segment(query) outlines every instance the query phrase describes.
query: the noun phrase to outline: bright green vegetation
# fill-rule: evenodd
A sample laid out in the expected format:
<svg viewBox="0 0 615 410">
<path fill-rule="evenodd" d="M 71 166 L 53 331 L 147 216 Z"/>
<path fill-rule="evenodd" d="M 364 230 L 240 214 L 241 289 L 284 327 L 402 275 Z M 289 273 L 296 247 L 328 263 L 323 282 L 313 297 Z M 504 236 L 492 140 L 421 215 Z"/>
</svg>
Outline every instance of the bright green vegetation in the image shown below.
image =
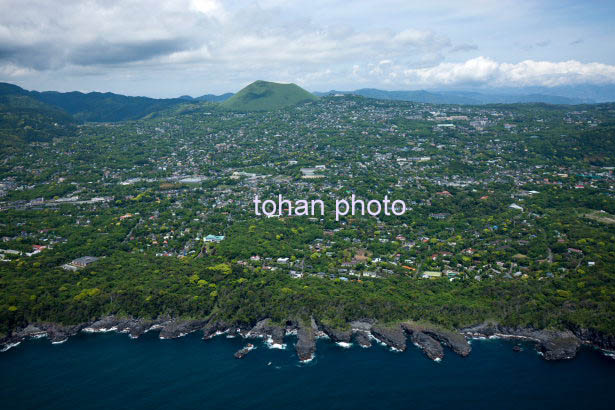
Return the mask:
<svg viewBox="0 0 615 410">
<path fill-rule="evenodd" d="M 342 328 L 351 319 L 370 317 L 385 321 L 414 319 L 453 328 L 491 319 L 505 323 L 543 327 L 587 326 L 615 336 L 615 198 L 615 104 L 574 106 L 532 105 L 445 106 L 349 97 L 328 97 L 271 111 L 234 112 L 212 103 L 189 100 L 148 114 L 138 120 L 107 123 L 79 123 L 66 113 L 13 89 L 4 95 L 1 107 L 3 140 L 0 156 L 0 333 L 39 320 L 75 323 L 113 313 L 142 317 L 171 316 L 200 319 L 214 314 L 232 321 L 250 323 L 267 316 L 279 322 L 289 317 L 314 317 Z M 401 217 L 346 217 L 336 223 L 333 213 L 317 218 L 295 217 L 266 218 L 254 216 L 252 200 L 256 193 L 261 198 L 322 199 L 332 211 L 335 198 L 347 198 L 352 194 L 365 199 L 403 199 L 411 210 Z M 87 267 L 73 271 L 61 267 L 83 255 L 101 258 Z M 320 178 L 305 178 L 302 169 L 319 166 Z M 225 236 L 219 243 L 203 241 L 208 235 Z M 427 271 L 441 273 L 433 279 L 422 278 Z"/>
<path fill-rule="evenodd" d="M 318 98 L 295 84 L 284 84 L 262 81 L 255 81 L 221 104 L 222 108 L 235 111 L 265 111 L 277 109 L 309 101 L 313 101 Z"/>
</svg>

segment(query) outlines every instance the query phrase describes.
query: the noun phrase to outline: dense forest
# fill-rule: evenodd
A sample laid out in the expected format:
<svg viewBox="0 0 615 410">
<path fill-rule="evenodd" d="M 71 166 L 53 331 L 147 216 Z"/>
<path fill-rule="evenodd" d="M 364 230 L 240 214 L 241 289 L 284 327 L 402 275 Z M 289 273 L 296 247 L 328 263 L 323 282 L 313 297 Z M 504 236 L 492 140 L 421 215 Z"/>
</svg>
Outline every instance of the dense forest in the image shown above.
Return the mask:
<svg viewBox="0 0 615 410">
<path fill-rule="evenodd" d="M 193 100 L 108 108 L 117 97 L 98 95 L 90 112 L 88 104 L 62 105 L 52 93 L 36 97 L 6 86 L 0 97 L 0 130 L 3 139 L 0 162 L 0 333 L 4 335 L 27 324 L 44 321 L 75 324 L 113 314 L 130 317 L 222 318 L 232 323 L 253 324 L 266 316 L 280 323 L 291 317 L 314 318 L 344 328 L 351 319 L 372 318 L 385 323 L 409 319 L 433 322 L 448 328 L 459 328 L 488 320 L 513 325 L 560 329 L 578 326 L 615 335 L 615 194 L 614 104 L 567 106 L 540 104 L 461 106 L 373 100 L 355 96 L 328 97 L 271 111 L 233 112 L 212 103 Z M 404 200 L 409 210 L 402 216 L 346 216 L 336 222 L 334 215 L 261 217 L 253 213 L 252 197 L 275 198 L 280 194 L 291 199 L 322 199 L 330 211 L 336 199 L 351 197 Z M 73 261 L 85 256 L 99 258 L 85 267 L 74 265 Z M 101 111 L 110 122 L 96 123 L 82 120 L 102 120 Z"/>
</svg>

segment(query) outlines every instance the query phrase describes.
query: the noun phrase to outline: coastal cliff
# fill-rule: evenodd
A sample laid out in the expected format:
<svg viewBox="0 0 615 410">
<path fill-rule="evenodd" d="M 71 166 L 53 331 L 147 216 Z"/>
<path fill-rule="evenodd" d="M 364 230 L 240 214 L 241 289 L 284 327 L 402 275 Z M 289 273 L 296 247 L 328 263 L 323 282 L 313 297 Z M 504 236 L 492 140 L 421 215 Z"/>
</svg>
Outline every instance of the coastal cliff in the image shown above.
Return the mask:
<svg viewBox="0 0 615 410">
<path fill-rule="evenodd" d="M 300 361 L 310 361 L 316 353 L 316 338 L 326 336 L 334 342 L 348 345 L 354 341 L 362 347 L 371 347 L 374 339 L 397 351 L 404 351 L 407 347 L 407 339 L 423 351 L 430 360 L 441 360 L 445 355 L 445 347 L 464 358 L 471 353 L 470 338 L 509 338 L 536 342 L 536 350 L 547 360 L 573 359 L 584 342 L 609 351 L 615 347 L 615 339 L 591 329 L 574 328 L 569 330 L 540 329 L 506 326 L 492 322 L 484 322 L 454 331 L 429 323 L 421 323 L 410 321 L 382 323 L 372 319 L 363 319 L 351 322 L 343 330 L 314 319 L 290 319 L 283 323 L 275 323 L 269 318 L 262 319 L 251 325 L 231 323 L 217 318 L 206 320 L 186 320 L 175 318 L 142 319 L 108 316 L 90 322 L 73 325 L 64 325 L 45 322 L 33 323 L 15 331 L 0 340 L 0 348 L 4 351 L 30 338 L 46 337 L 53 343 L 61 343 L 80 332 L 98 333 L 112 331 L 129 334 L 131 338 L 137 338 L 149 331 L 159 331 L 159 339 L 171 339 L 181 337 L 193 332 L 202 331 L 205 340 L 224 333 L 227 337 L 262 338 L 272 347 L 285 348 L 285 336 L 296 333 L 295 350 Z"/>
</svg>

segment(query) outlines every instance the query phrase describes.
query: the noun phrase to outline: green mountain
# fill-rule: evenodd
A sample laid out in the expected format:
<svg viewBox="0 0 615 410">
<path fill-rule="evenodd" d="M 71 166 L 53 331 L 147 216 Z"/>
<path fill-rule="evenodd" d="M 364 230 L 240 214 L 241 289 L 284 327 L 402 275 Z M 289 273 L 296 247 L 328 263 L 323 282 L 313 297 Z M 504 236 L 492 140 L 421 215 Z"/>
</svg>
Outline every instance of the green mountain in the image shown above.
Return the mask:
<svg viewBox="0 0 615 410">
<path fill-rule="evenodd" d="M 235 111 L 264 111 L 273 110 L 297 104 L 303 102 L 316 100 L 318 98 L 295 84 L 284 84 L 262 81 L 259 80 L 245 87 L 236 94 L 221 104 L 222 108 Z"/>
<path fill-rule="evenodd" d="M 74 122 L 71 116 L 63 110 L 40 101 L 30 96 L 23 90 L 18 87 L 14 89 L 0 84 L 0 152 L 4 153 L 14 150 L 20 151 L 24 143 L 35 142 L 48 142 L 55 138 L 64 136 L 72 133 L 74 129 Z M 12 93 L 3 94 L 7 90 Z"/>
<path fill-rule="evenodd" d="M 43 92 L 25 90 L 15 85 L 7 83 L 0 83 L 0 97 L 14 96 L 29 97 L 30 105 L 34 108 L 33 100 L 43 103 L 43 107 L 53 106 L 58 110 L 70 114 L 75 120 L 82 121 L 109 122 L 138 119 L 148 115 L 186 102 L 185 100 L 180 98 L 166 99 L 157 99 L 145 97 L 133 97 L 110 93 L 92 92 L 88 93 L 47 91 Z M 11 106 L 19 100 L 11 97 Z"/>
<path fill-rule="evenodd" d="M 71 92 L 63 93 L 54 91 L 40 92 L 31 91 L 30 94 L 41 101 L 61 108 L 72 115 L 79 121 L 109 122 L 139 119 L 151 113 L 185 102 L 184 100 L 179 98 L 169 99 L 156 99 L 145 97 L 132 97 L 111 93 L 89 92 L 91 93 Z"/>
</svg>

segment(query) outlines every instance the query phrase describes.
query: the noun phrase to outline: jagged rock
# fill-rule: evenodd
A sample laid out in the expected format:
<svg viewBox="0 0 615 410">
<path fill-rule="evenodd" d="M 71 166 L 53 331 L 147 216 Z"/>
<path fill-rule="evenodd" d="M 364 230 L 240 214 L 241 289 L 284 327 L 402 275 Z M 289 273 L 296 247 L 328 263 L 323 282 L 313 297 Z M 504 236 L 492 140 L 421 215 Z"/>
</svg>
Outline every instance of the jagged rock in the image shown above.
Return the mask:
<svg viewBox="0 0 615 410">
<path fill-rule="evenodd" d="M 46 336 L 47 334 L 45 330 L 41 329 L 38 327 L 31 324 L 29 324 L 22 330 L 15 333 L 15 336 L 23 338 L 33 337 L 37 337 Z"/>
<path fill-rule="evenodd" d="M 260 321 L 252 328 L 248 334 L 251 337 L 257 337 L 270 338 L 272 344 L 283 344 L 284 341 L 285 331 L 282 327 L 273 324 L 269 318 L 267 318 Z"/>
<path fill-rule="evenodd" d="M 375 320 L 371 319 L 360 319 L 362 320 L 358 320 L 350 322 L 350 328 L 354 330 L 358 330 L 368 332 L 372 329 L 371 328 L 375 322 Z"/>
<path fill-rule="evenodd" d="M 581 345 L 581 341 L 570 332 L 555 332 L 556 334 L 551 335 L 547 339 L 543 339 L 540 343 L 539 350 L 543 353 L 545 360 L 555 360 L 570 359 L 575 357 Z"/>
<path fill-rule="evenodd" d="M 234 355 L 235 358 L 240 359 L 244 357 L 252 350 L 254 349 L 254 345 L 250 344 L 249 344 L 244 347 L 236 352 Z"/>
<path fill-rule="evenodd" d="M 367 348 L 372 346 L 372 344 L 368 333 L 364 331 L 360 331 L 358 330 L 353 332 L 354 337 L 356 342 L 361 346 Z"/>
<path fill-rule="evenodd" d="M 231 338 L 232 338 L 236 337 L 239 333 L 239 327 L 235 325 L 230 325 L 226 332 L 226 337 Z"/>
<path fill-rule="evenodd" d="M 237 329 L 238 334 L 243 338 L 244 338 L 248 337 L 249 333 L 252 328 L 252 326 L 245 324 L 240 324 Z"/>
<path fill-rule="evenodd" d="M 206 321 L 199 321 L 195 320 L 191 321 L 175 320 L 170 320 L 172 321 L 166 322 L 162 325 L 162 329 L 159 335 L 160 339 L 171 339 L 181 337 L 200 329 L 205 325 Z"/>
<path fill-rule="evenodd" d="M 462 329 L 464 333 L 475 336 L 497 336 L 507 338 L 520 338 L 537 341 L 537 348 L 543 355 L 546 360 L 554 360 L 569 359 L 575 357 L 577 352 L 581 345 L 581 342 L 572 331 L 544 330 L 539 330 L 531 328 L 519 328 L 503 326 L 493 323 L 485 323 Z"/>
<path fill-rule="evenodd" d="M 104 332 L 118 330 L 118 325 L 120 324 L 120 320 L 114 316 L 108 316 L 96 321 L 83 329 L 83 331 L 88 332 Z"/>
<path fill-rule="evenodd" d="M 300 361 L 306 361 L 312 359 L 316 349 L 315 338 L 315 331 L 314 329 L 315 323 L 312 323 L 308 326 L 302 323 L 301 323 L 298 330 L 297 335 L 298 339 L 295 348 Z"/>
<path fill-rule="evenodd" d="M 332 341 L 337 342 L 345 342 L 347 343 L 351 341 L 352 334 L 352 330 L 344 330 L 336 329 L 330 326 L 324 324 L 320 324 L 320 328 Z"/>
<path fill-rule="evenodd" d="M 478 324 L 472 326 L 461 329 L 461 332 L 467 335 L 472 336 L 480 336 L 489 337 L 494 335 L 499 332 L 498 325 L 493 323 L 487 322 L 482 323 Z"/>
<path fill-rule="evenodd" d="M 0 352 L 4 352 L 15 346 L 19 345 L 24 339 L 24 337 L 16 334 L 11 334 L 13 335 L 10 335 L 0 339 Z"/>
<path fill-rule="evenodd" d="M 229 325 L 225 322 L 216 320 L 215 319 L 210 321 L 203 326 L 204 339 L 209 339 L 216 335 L 217 333 L 221 332 L 225 332 L 229 329 Z"/>
<path fill-rule="evenodd" d="M 160 321 L 144 320 L 138 319 L 134 319 L 126 322 L 123 329 L 119 330 L 128 332 L 130 337 L 134 339 L 139 337 L 149 330 L 154 326 L 160 324 Z"/>
<path fill-rule="evenodd" d="M 569 325 L 570 330 L 580 339 L 588 342 L 600 348 L 608 350 L 615 350 L 615 335 L 608 335 L 602 332 L 592 328 L 583 328 L 573 325 Z"/>
<path fill-rule="evenodd" d="M 66 341 L 69 337 L 76 334 L 88 325 L 85 323 L 77 325 L 71 326 L 66 326 L 58 324 L 52 323 L 39 323 L 34 325 L 45 332 L 47 336 L 52 343 L 62 343 Z"/>
<path fill-rule="evenodd" d="M 468 356 L 471 351 L 471 346 L 463 335 L 451 331 L 439 329 L 426 329 L 424 332 L 452 350 L 456 353 L 464 357 Z"/>
<path fill-rule="evenodd" d="M 125 318 L 118 318 L 114 316 L 107 316 L 83 328 L 83 331 L 95 333 L 113 331 L 117 331 L 123 333 L 129 333 L 131 338 L 137 338 L 139 337 L 154 326 L 158 326 L 162 323 L 167 322 L 163 319 L 154 320 Z"/>
<path fill-rule="evenodd" d="M 403 351 L 406 349 L 406 336 L 400 325 L 384 326 L 379 324 L 372 326 L 371 333 L 378 339 L 390 347 L 398 350 Z"/>
<path fill-rule="evenodd" d="M 442 345 L 436 340 L 430 336 L 420 331 L 416 331 L 412 333 L 411 338 L 412 342 L 421 348 L 427 356 L 429 358 L 433 360 L 441 360 L 444 356 L 444 351 Z"/>
<path fill-rule="evenodd" d="M 312 316 L 310 319 L 310 323 L 311 327 L 314 332 L 318 331 L 318 326 L 314 318 Z"/>
<path fill-rule="evenodd" d="M 444 345 L 448 347 L 456 353 L 464 357 L 469 355 L 471 351 L 471 347 L 466 338 L 462 334 L 435 326 L 427 324 L 421 324 L 413 322 L 404 322 L 401 326 L 411 335 L 415 332 L 422 332 Z"/>
<path fill-rule="evenodd" d="M 285 330 L 287 334 L 290 333 L 295 333 L 297 332 L 299 328 L 299 324 L 297 321 L 293 320 L 287 320 L 285 324 Z"/>
</svg>

